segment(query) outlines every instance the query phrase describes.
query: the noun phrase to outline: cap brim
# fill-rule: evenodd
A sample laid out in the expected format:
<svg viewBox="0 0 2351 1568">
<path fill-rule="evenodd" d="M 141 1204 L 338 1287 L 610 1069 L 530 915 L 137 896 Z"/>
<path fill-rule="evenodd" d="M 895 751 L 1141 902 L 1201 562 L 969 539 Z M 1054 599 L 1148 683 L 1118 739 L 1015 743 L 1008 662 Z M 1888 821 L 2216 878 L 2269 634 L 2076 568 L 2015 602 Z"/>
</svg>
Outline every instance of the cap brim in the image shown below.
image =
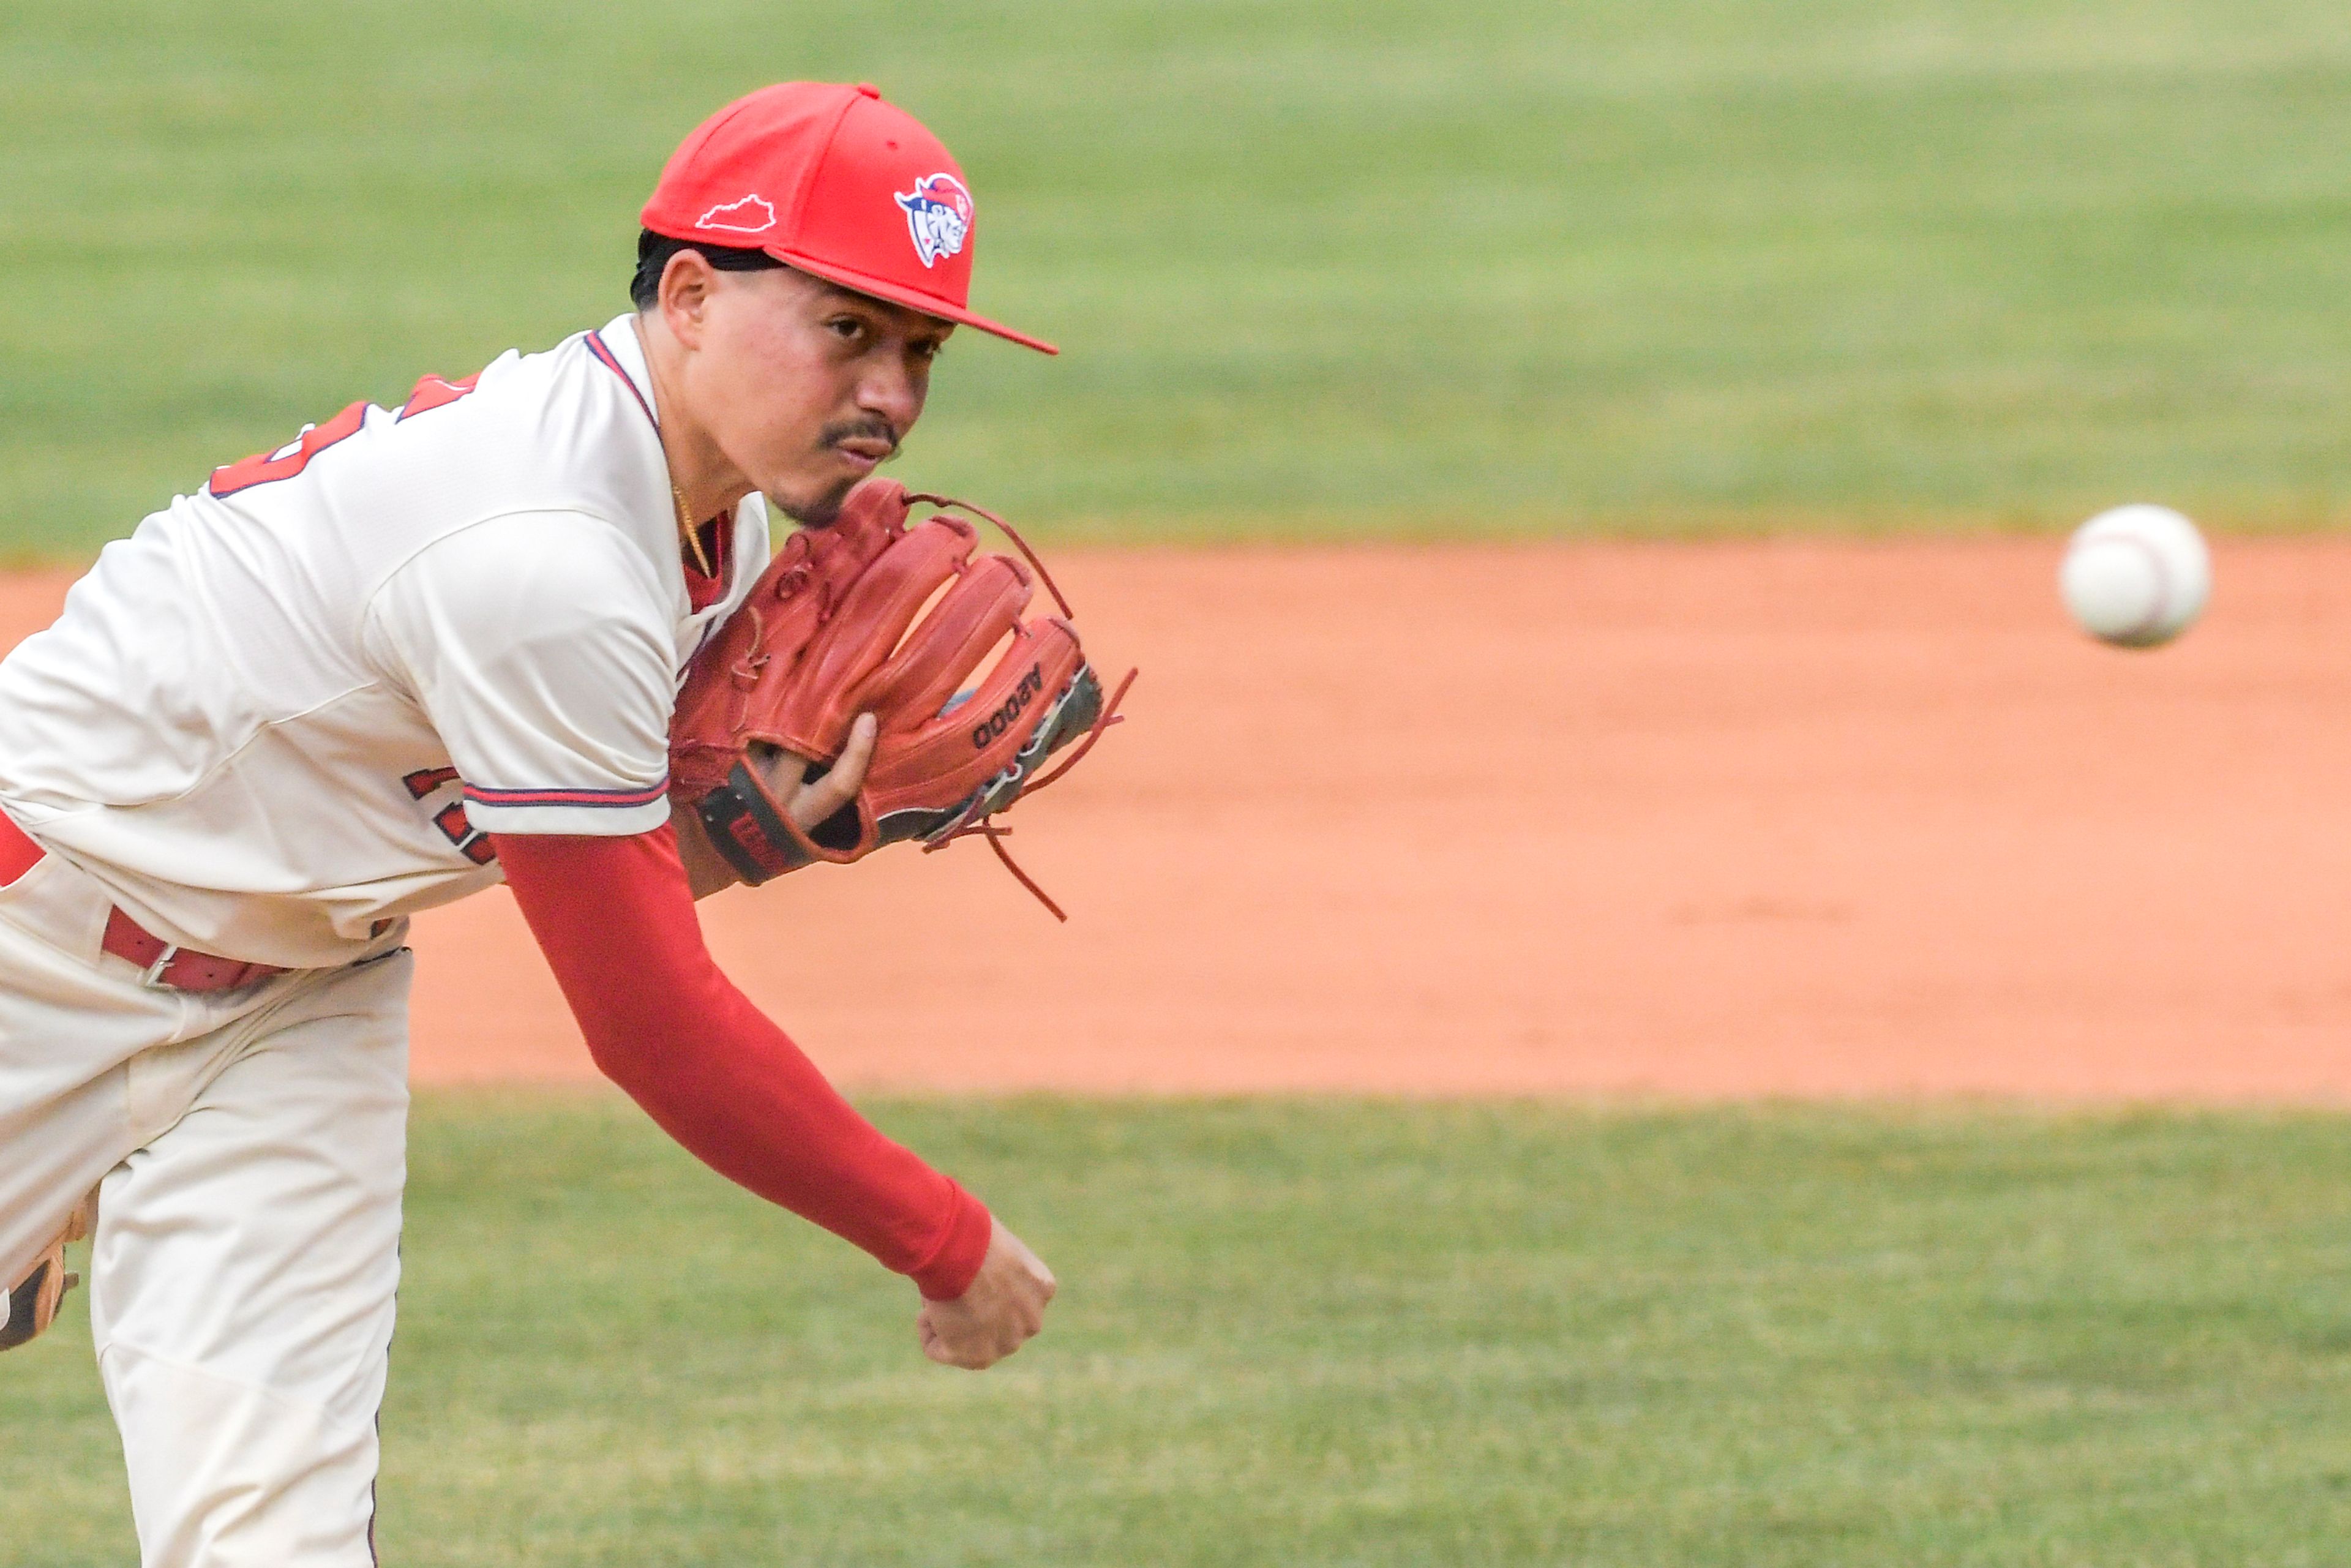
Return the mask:
<svg viewBox="0 0 2351 1568">
<path fill-rule="evenodd" d="M 971 327 L 1049 355 L 1058 355 L 1060 350 L 1051 343 L 1017 330 L 932 295 L 784 247 L 762 247 L 766 253 L 796 268 L 836 285 L 926 314 Z"/>
</svg>

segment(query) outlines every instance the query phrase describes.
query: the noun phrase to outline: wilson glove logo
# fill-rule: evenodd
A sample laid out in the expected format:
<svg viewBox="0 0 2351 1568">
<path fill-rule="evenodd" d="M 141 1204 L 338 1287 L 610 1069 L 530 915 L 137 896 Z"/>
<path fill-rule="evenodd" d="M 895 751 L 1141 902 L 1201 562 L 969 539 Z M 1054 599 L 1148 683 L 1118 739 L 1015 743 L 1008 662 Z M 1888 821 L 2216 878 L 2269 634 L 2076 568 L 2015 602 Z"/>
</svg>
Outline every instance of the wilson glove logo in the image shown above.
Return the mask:
<svg viewBox="0 0 2351 1568">
<path fill-rule="evenodd" d="M 1002 705 L 972 730 L 972 740 L 976 750 L 984 750 L 990 742 L 1002 736 L 1044 689 L 1040 664 L 1033 667 Z"/>
</svg>

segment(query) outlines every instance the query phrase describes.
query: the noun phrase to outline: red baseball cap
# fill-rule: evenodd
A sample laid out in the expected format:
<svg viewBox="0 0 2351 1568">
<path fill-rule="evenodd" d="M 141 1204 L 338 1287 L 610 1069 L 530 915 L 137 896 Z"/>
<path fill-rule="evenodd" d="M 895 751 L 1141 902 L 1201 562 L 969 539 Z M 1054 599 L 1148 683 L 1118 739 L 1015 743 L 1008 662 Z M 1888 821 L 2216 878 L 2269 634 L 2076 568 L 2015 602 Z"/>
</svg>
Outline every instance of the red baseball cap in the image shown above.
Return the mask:
<svg viewBox="0 0 2351 1568">
<path fill-rule="evenodd" d="M 762 251 L 780 261 L 843 287 L 986 331 L 1050 354 L 1058 349 L 967 309 L 975 204 L 958 165 L 928 129 L 871 86 L 789 81 L 759 89 L 720 110 L 688 136 L 669 161 L 641 215 L 643 227 L 668 237 Z"/>
</svg>

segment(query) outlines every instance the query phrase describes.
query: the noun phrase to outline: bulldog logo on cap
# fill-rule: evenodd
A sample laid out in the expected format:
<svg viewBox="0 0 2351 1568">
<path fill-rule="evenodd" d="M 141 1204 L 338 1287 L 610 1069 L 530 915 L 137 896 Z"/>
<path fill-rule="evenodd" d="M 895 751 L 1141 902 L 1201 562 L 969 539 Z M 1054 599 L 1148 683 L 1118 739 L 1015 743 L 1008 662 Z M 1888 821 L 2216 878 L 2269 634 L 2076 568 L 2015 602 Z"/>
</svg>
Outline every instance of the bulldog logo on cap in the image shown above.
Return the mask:
<svg viewBox="0 0 2351 1568">
<path fill-rule="evenodd" d="M 893 193 L 894 199 L 905 214 L 912 241 L 924 266 L 928 269 L 940 257 L 958 255 L 967 242 L 974 214 L 973 199 L 960 180 L 951 173 L 942 172 L 918 178 L 910 193 Z"/>
</svg>

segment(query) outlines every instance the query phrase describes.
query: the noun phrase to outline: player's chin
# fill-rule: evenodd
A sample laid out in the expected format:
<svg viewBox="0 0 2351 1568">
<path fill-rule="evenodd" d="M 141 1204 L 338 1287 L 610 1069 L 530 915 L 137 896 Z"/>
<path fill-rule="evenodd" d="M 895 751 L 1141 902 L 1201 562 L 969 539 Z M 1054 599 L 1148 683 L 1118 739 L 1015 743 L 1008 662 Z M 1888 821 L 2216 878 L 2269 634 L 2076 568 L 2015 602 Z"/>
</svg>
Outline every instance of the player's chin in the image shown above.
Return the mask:
<svg viewBox="0 0 2351 1568">
<path fill-rule="evenodd" d="M 767 491 L 770 504 L 790 519 L 805 527 L 822 528 L 836 521 L 850 492 L 866 476 L 862 472 L 818 483 L 802 482 L 789 488 L 778 487 Z"/>
<path fill-rule="evenodd" d="M 897 454 L 894 447 L 883 454 L 859 453 L 829 444 L 820 448 L 813 458 L 778 485 L 765 489 L 773 506 L 805 527 L 822 528 L 836 520 L 849 493 Z"/>
</svg>

